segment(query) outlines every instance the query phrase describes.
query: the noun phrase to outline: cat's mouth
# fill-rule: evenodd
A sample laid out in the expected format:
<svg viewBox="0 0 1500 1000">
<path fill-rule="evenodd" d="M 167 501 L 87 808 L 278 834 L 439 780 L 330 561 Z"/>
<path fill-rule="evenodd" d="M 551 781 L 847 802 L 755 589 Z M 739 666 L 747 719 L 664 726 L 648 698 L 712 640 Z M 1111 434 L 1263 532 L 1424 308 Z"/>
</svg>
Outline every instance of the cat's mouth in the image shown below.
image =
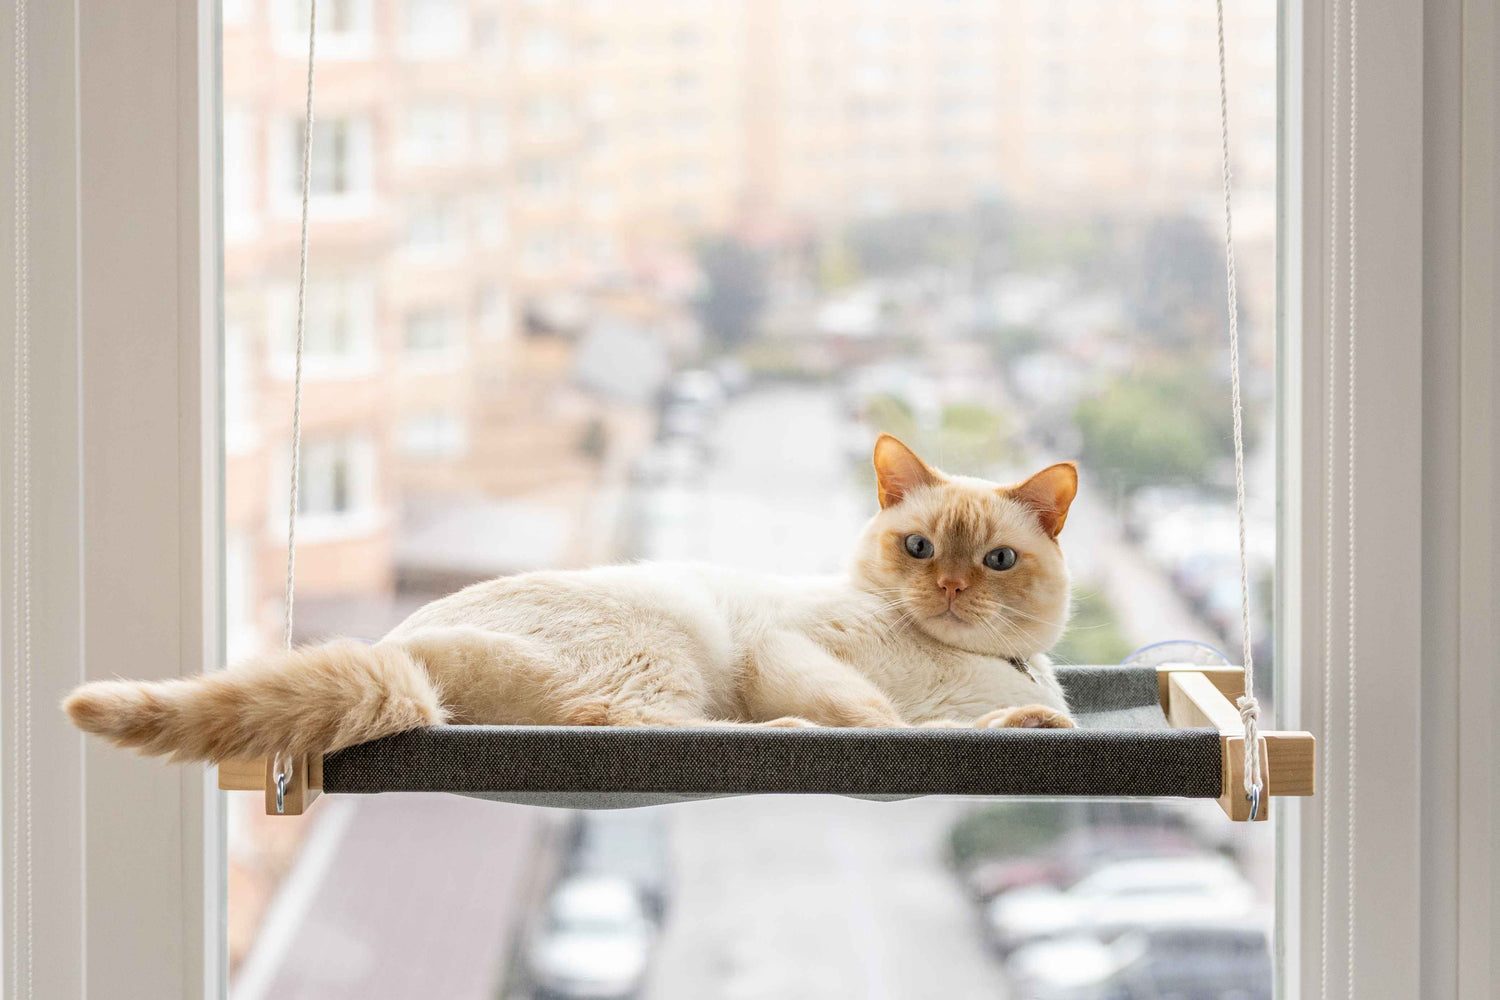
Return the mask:
<svg viewBox="0 0 1500 1000">
<path fill-rule="evenodd" d="M 962 624 L 968 624 L 968 621 L 951 608 L 949 608 L 933 616 L 933 619 L 939 621 L 950 621 Z"/>
</svg>

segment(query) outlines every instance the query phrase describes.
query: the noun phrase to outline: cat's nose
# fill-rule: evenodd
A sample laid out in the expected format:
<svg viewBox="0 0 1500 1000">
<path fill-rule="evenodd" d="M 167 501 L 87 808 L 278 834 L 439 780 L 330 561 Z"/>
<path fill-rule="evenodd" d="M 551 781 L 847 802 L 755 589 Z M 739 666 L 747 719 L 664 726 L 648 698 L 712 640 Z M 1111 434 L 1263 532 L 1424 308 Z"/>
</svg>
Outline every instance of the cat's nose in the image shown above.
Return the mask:
<svg viewBox="0 0 1500 1000">
<path fill-rule="evenodd" d="M 938 579 L 937 585 L 945 591 L 950 601 L 955 597 L 957 593 L 965 589 L 968 585 L 967 581 L 960 577 L 944 575 Z"/>
</svg>

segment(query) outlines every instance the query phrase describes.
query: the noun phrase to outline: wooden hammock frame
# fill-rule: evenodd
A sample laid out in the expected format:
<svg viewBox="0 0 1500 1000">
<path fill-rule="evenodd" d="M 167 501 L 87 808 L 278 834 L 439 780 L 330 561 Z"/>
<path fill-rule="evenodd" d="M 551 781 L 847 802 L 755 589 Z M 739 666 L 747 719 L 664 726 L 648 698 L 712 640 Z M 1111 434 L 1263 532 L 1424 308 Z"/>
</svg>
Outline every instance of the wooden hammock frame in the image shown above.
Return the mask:
<svg viewBox="0 0 1500 1000">
<path fill-rule="evenodd" d="M 1168 664 L 1157 667 L 1158 695 L 1163 712 L 1173 729 L 1216 729 L 1219 739 L 1221 765 L 1218 804 L 1232 821 L 1251 821 L 1251 803 L 1244 793 L 1244 729 L 1235 701 L 1244 694 L 1244 670 L 1237 666 L 1209 666 Z M 268 815 L 301 815 L 323 791 L 323 757 L 316 755 L 293 758 L 278 811 L 276 761 L 272 758 L 226 761 L 218 767 L 218 787 L 224 790 L 263 791 Z M 1254 818 L 1259 822 L 1270 818 L 1270 797 L 1314 795 L 1316 739 L 1309 731 L 1262 731 L 1260 735 L 1262 770 L 1267 792 Z M 934 730 L 929 735 L 939 739 L 943 730 Z"/>
</svg>

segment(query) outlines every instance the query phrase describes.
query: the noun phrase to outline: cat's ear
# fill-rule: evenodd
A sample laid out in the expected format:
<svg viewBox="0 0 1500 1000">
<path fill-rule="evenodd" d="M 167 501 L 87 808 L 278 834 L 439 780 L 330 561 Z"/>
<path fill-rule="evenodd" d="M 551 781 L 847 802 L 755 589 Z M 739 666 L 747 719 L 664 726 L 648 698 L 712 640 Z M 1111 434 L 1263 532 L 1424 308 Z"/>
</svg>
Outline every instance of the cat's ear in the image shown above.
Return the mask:
<svg viewBox="0 0 1500 1000">
<path fill-rule="evenodd" d="M 1072 462 L 1060 462 L 1040 471 L 1022 483 L 1003 491 L 1009 496 L 1025 503 L 1035 511 L 1043 528 L 1054 539 L 1063 528 L 1070 506 L 1076 495 L 1078 482 L 1077 466 Z"/>
<path fill-rule="evenodd" d="M 874 447 L 873 461 L 877 476 L 879 502 L 882 509 L 901 502 L 910 490 L 924 486 L 936 485 L 942 482 L 942 477 L 899 440 L 888 434 L 881 434 Z"/>
</svg>

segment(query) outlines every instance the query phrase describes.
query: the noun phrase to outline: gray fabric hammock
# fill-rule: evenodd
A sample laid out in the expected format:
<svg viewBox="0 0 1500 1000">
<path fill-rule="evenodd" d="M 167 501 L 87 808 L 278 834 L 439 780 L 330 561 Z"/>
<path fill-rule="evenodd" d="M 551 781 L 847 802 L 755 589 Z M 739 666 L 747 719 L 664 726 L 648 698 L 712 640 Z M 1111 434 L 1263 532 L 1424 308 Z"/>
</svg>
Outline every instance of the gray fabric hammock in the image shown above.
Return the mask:
<svg viewBox="0 0 1500 1000">
<path fill-rule="evenodd" d="M 1080 727 L 1074 730 L 637 728 L 601 727 L 437 726 L 392 736 L 329 754 L 323 760 L 322 787 L 326 793 L 451 792 L 518 803 L 587 808 L 635 806 L 714 796 L 760 793 L 832 794 L 876 798 L 901 798 L 928 795 L 1129 796 L 1219 797 L 1221 790 L 1221 739 L 1217 729 L 1172 728 L 1161 710 L 1156 668 L 1132 667 L 1063 667 L 1057 670 Z"/>
</svg>

